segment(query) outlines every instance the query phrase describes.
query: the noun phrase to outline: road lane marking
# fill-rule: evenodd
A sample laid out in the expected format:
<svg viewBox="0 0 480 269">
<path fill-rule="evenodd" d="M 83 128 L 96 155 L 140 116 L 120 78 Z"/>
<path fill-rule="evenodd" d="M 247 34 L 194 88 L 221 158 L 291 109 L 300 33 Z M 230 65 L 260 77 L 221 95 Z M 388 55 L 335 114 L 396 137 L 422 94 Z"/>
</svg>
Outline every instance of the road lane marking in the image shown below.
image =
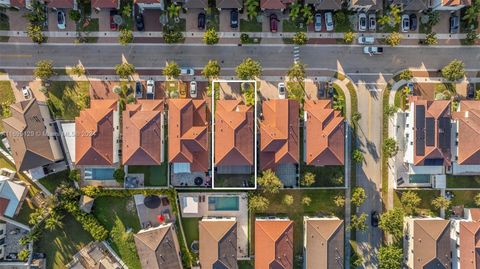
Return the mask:
<svg viewBox="0 0 480 269">
<path fill-rule="evenodd" d="M 34 56 L 31 54 L 0 54 L 0 57 L 3 58 L 30 58 Z"/>
</svg>

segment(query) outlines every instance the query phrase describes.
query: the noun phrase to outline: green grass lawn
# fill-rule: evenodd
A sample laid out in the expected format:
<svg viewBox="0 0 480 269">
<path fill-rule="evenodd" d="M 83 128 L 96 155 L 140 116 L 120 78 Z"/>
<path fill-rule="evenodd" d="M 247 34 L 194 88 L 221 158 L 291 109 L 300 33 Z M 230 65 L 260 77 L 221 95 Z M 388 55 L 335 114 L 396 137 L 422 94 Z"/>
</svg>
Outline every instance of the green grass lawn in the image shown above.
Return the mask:
<svg viewBox="0 0 480 269">
<path fill-rule="evenodd" d="M 306 24 L 304 23 L 302 23 L 302 27 L 300 27 L 300 23 L 296 21 L 287 20 L 283 20 L 282 23 L 283 28 L 283 32 L 306 32 L 307 30 Z"/>
<path fill-rule="evenodd" d="M 26 199 L 23 203 L 21 208 L 19 212 L 14 218 L 14 220 L 24 224 L 26 225 L 30 225 L 28 223 L 30 214 L 34 211 L 35 207 L 31 201 L 27 200 Z"/>
<path fill-rule="evenodd" d="M 243 32 L 262 32 L 262 23 L 257 21 L 256 19 L 252 20 L 248 20 L 242 19 L 240 21 L 240 31 Z"/>
<path fill-rule="evenodd" d="M 238 261 L 238 263 L 239 269 L 253 269 L 254 267 L 254 261 L 252 260 L 248 261 Z"/>
<path fill-rule="evenodd" d="M 53 81 L 48 89 L 49 94 L 49 98 L 48 103 L 50 109 L 53 113 L 55 117 L 67 120 L 72 120 L 79 115 L 80 111 L 81 110 L 89 105 L 89 90 L 90 86 L 89 82 L 85 81 Z"/>
<path fill-rule="evenodd" d="M 163 165 L 157 166 L 128 166 L 128 172 L 131 173 L 139 173 L 144 174 L 145 186 L 167 186 L 167 174 L 168 164 L 169 163 L 165 162 L 161 164 Z"/>
<path fill-rule="evenodd" d="M 47 230 L 43 231 L 41 239 L 36 243 L 35 250 L 36 252 L 45 253 L 47 257 L 47 268 L 52 269 L 64 269 L 66 264 L 71 261 L 73 255 L 91 241 L 93 240 L 89 233 L 85 231 L 82 227 L 71 215 L 67 214 L 63 220 L 63 228 L 57 229 L 53 231 L 49 231 Z"/>
<path fill-rule="evenodd" d="M 475 196 L 480 193 L 479 191 L 467 190 L 469 191 L 449 191 L 452 192 L 454 196 L 452 200 L 452 206 L 459 205 L 464 205 L 465 208 L 469 208 L 476 207 L 474 200 Z"/>
<path fill-rule="evenodd" d="M 440 196 L 440 191 L 436 190 L 410 190 L 413 192 L 417 193 L 421 199 L 421 202 L 417 209 L 417 213 L 421 215 L 437 216 L 439 215 L 439 211 L 433 208 L 431 204 L 431 201 L 438 196 Z M 401 193 L 406 191 L 400 191 L 396 190 L 394 194 L 394 207 L 403 207 L 401 203 Z"/>
<path fill-rule="evenodd" d="M 199 239 L 199 228 L 198 224 L 201 219 L 202 218 L 182 218 L 182 223 L 185 236 L 185 239 L 187 243 L 187 248 L 191 251 L 191 245 L 193 241 L 198 241 Z M 191 254 L 195 257 L 193 258 L 198 259 L 198 254 L 191 252 Z"/>
<path fill-rule="evenodd" d="M 309 165 L 301 165 L 301 172 L 300 179 L 308 172 L 315 174 L 315 182 L 311 187 L 340 187 L 344 186 L 344 166 L 326 166 L 320 167 Z"/>
<path fill-rule="evenodd" d="M 2 13 L 0 13 L 0 30 L 10 30 L 9 19 L 7 15 Z M 9 38 L 8 36 L 0 36 L 0 42 L 8 42 Z"/>
<path fill-rule="evenodd" d="M 395 93 L 394 101 L 394 105 L 395 107 L 400 109 L 404 111 L 405 110 L 407 109 L 407 102 L 405 94 L 403 90 L 402 89 L 398 89 Z"/>
<path fill-rule="evenodd" d="M 334 31 L 337 32 L 343 33 L 352 31 L 352 24 L 348 17 L 349 13 L 351 13 L 352 12 L 345 11 L 341 10 L 343 11 L 336 11 L 333 17 L 334 21 Z"/>
<path fill-rule="evenodd" d="M 15 102 L 15 97 L 11 85 L 10 81 L 0 81 L 0 119 L 7 118 L 10 114 L 10 105 Z M 3 131 L 3 127 L 1 119 L 0 122 L 0 131 Z"/>
<path fill-rule="evenodd" d="M 243 187 L 244 185 L 244 181 L 247 181 L 250 186 L 253 187 L 254 185 L 254 175 L 252 174 L 215 174 L 215 187 Z"/>
<path fill-rule="evenodd" d="M 480 188 L 480 176 L 459 176 L 447 175 L 447 188 Z"/>
<path fill-rule="evenodd" d="M 89 21 L 88 26 L 87 24 L 84 28 L 82 23 L 77 24 L 77 31 L 80 32 L 84 32 L 86 36 L 83 40 L 83 42 L 88 43 L 96 43 L 98 39 L 98 37 L 89 36 L 89 33 L 96 32 L 100 31 L 99 30 L 99 19 L 97 18 L 91 18 Z"/>
<path fill-rule="evenodd" d="M 42 185 L 46 188 L 52 193 L 54 193 L 56 189 L 61 183 L 65 183 L 70 184 L 68 177 L 69 173 L 69 170 L 65 170 L 54 174 L 49 175 L 39 180 Z"/>
<path fill-rule="evenodd" d="M 211 29 L 211 28 L 215 29 L 215 31 L 219 32 L 219 23 L 220 25 L 219 18 L 219 13 L 218 9 L 214 8 L 209 8 L 209 9 L 206 14 L 206 29 Z"/>
</svg>

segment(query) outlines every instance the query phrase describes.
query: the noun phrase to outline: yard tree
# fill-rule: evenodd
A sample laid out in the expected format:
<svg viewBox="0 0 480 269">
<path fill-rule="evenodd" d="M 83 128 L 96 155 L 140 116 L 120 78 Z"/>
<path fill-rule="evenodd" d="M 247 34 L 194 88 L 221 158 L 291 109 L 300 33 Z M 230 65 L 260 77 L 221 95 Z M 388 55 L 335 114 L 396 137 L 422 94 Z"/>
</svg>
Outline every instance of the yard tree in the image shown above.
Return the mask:
<svg viewBox="0 0 480 269">
<path fill-rule="evenodd" d="M 46 38 L 43 34 L 41 26 L 37 25 L 29 24 L 27 27 L 27 36 L 30 37 L 33 42 L 40 44 L 44 42 Z"/>
<path fill-rule="evenodd" d="M 84 65 L 78 64 L 74 66 L 71 69 L 71 73 L 75 75 L 81 77 L 79 76 L 84 76 L 86 72 L 84 67 L 82 66 Z"/>
<path fill-rule="evenodd" d="M 401 35 L 397 32 L 393 32 L 388 35 L 387 36 L 385 39 L 386 44 L 387 44 L 393 47 L 399 45 L 401 41 Z"/>
<path fill-rule="evenodd" d="M 209 60 L 207 64 L 204 67 L 202 71 L 202 75 L 208 80 L 218 77 L 220 74 L 221 68 L 217 60 Z"/>
<path fill-rule="evenodd" d="M 352 156 L 353 160 L 357 163 L 362 163 L 364 160 L 364 156 L 362 151 L 358 149 L 355 149 L 352 154 Z"/>
<path fill-rule="evenodd" d="M 269 204 L 269 200 L 266 198 L 260 195 L 254 195 L 250 197 L 249 198 L 248 206 L 251 211 L 256 212 L 260 211 L 264 211 L 268 208 Z"/>
<path fill-rule="evenodd" d="M 292 99 L 297 101 L 302 104 L 305 97 L 305 94 L 304 83 L 299 82 L 289 81 L 288 83 L 287 81 L 286 91 L 288 99 Z"/>
<path fill-rule="evenodd" d="M 269 169 L 265 171 L 263 171 L 262 176 L 258 178 L 258 184 L 262 187 L 264 192 L 275 194 L 273 193 L 278 193 L 281 187 L 282 188 L 283 187 L 283 183 L 281 181 L 277 176 L 273 170 Z"/>
<path fill-rule="evenodd" d="M 335 195 L 334 202 L 337 207 L 344 207 L 345 203 L 345 197 L 342 195 L 337 195 L 336 197 Z"/>
<path fill-rule="evenodd" d="M 433 11 L 428 13 L 429 20 L 428 23 L 429 26 L 433 26 L 439 23 L 440 19 L 440 12 L 438 11 Z"/>
<path fill-rule="evenodd" d="M 437 34 L 433 32 L 428 34 L 427 33 L 425 40 L 424 39 L 424 44 L 429 45 L 436 45 L 438 43 L 438 39 L 436 35 Z"/>
<path fill-rule="evenodd" d="M 311 172 L 306 172 L 302 178 L 300 183 L 301 183 L 302 186 L 310 186 L 314 184 L 315 182 L 315 174 L 314 174 Z"/>
<path fill-rule="evenodd" d="M 344 43 L 349 44 L 353 43 L 354 39 L 355 41 L 356 34 L 351 31 L 344 33 Z"/>
<path fill-rule="evenodd" d="M 25 248 L 26 249 L 22 249 L 18 254 L 18 259 L 21 261 L 27 261 L 30 255 L 30 251 L 29 250 Z"/>
<path fill-rule="evenodd" d="M 45 81 L 52 77 L 55 73 L 53 67 L 53 61 L 47 60 L 41 60 L 37 62 L 34 71 L 34 76 L 42 81 Z"/>
<path fill-rule="evenodd" d="M 124 181 L 125 176 L 125 172 L 123 168 L 124 167 L 120 167 L 114 171 L 113 176 L 115 180 L 119 183 L 123 183 Z"/>
<path fill-rule="evenodd" d="M 472 25 L 474 26 L 477 21 L 479 14 L 479 9 L 480 9 L 477 3 L 479 1 L 473 1 L 472 5 L 467 8 L 466 9 L 464 14 L 462 18 L 467 24 L 468 25 Z"/>
<path fill-rule="evenodd" d="M 401 9 L 399 5 L 392 4 L 394 5 L 390 5 L 390 7 L 389 14 L 393 23 L 394 24 L 396 25 L 400 23 L 401 21 L 401 15 L 400 17 Z"/>
<path fill-rule="evenodd" d="M 255 86 L 250 83 L 243 82 L 241 85 L 242 92 L 245 102 L 246 105 L 253 106 L 255 103 Z"/>
<path fill-rule="evenodd" d="M 385 246 L 381 246 L 379 249 L 378 259 L 378 263 L 379 269 L 402 269 L 403 252 L 402 248 L 399 247 L 394 245 L 387 245 Z"/>
<path fill-rule="evenodd" d="M 345 108 L 345 100 L 343 95 L 337 94 L 335 95 L 334 96 L 333 105 L 333 109 L 335 110 L 342 111 L 342 114 Z"/>
<path fill-rule="evenodd" d="M 436 209 L 446 209 L 451 206 L 451 201 L 445 197 L 443 196 L 439 196 L 437 197 L 431 201 L 432 206 Z"/>
<path fill-rule="evenodd" d="M 73 181 L 79 182 L 81 179 L 80 170 L 78 169 L 74 169 L 70 170 L 68 178 Z"/>
<path fill-rule="evenodd" d="M 255 77 L 259 77 L 262 73 L 262 67 L 260 63 L 250 58 L 245 58 L 236 68 L 236 73 L 238 78 L 242 80 L 248 80 L 255 79 Z"/>
<path fill-rule="evenodd" d="M 294 2 L 289 6 L 290 10 L 289 13 L 289 17 L 291 21 L 296 21 L 299 16 L 301 11 L 301 7 L 300 3 L 296 2 Z"/>
<path fill-rule="evenodd" d="M 398 151 L 398 147 L 395 139 L 393 138 L 386 138 L 383 145 L 383 151 L 385 155 L 389 158 L 390 158 L 394 157 L 397 153 Z"/>
<path fill-rule="evenodd" d="M 352 122 L 356 125 L 361 118 L 361 114 L 357 111 L 354 111 L 352 114 L 351 119 L 352 117 Z"/>
<path fill-rule="evenodd" d="M 246 0 L 245 7 L 246 5 L 247 14 L 249 19 L 252 20 L 258 15 L 259 1 L 260 0 Z"/>
<path fill-rule="evenodd" d="M 463 62 L 459 60 L 455 59 L 443 68 L 441 70 L 442 76 L 446 79 L 450 81 L 456 81 L 464 77 L 465 75 L 465 66 Z"/>
<path fill-rule="evenodd" d="M 366 190 L 361 187 L 355 187 L 352 193 L 351 201 L 355 206 L 359 206 L 364 203 L 364 202 L 367 197 L 365 191 Z"/>
<path fill-rule="evenodd" d="M 303 45 L 307 43 L 308 39 L 308 38 L 305 32 L 299 32 L 295 33 L 292 39 L 293 43 L 296 45 Z"/>
<path fill-rule="evenodd" d="M 313 23 L 314 19 L 314 16 L 311 7 L 307 4 L 305 4 L 302 8 L 301 10 L 302 16 L 306 24 L 310 24 Z"/>
<path fill-rule="evenodd" d="M 122 79 L 126 79 L 128 78 L 135 73 L 135 67 L 131 64 L 126 62 L 122 62 L 124 63 L 118 64 L 115 67 L 116 74 Z"/>
<path fill-rule="evenodd" d="M 81 18 L 81 14 L 78 10 L 70 9 L 68 13 L 68 15 L 72 21 L 79 22 Z"/>
<path fill-rule="evenodd" d="M 131 30 L 127 29 L 121 29 L 119 35 L 119 43 L 122 45 L 127 45 L 133 42 L 133 33 Z"/>
<path fill-rule="evenodd" d="M 403 192 L 400 199 L 406 214 L 412 215 L 416 212 L 417 208 L 420 204 L 421 203 L 421 199 L 417 193 L 412 191 L 406 191 L 408 192 Z"/>
<path fill-rule="evenodd" d="M 291 206 L 294 202 L 294 199 L 292 195 L 286 194 L 285 194 L 282 200 L 282 203 L 287 206 Z"/>
<path fill-rule="evenodd" d="M 310 206 L 310 205 L 312 201 L 312 199 L 308 196 L 304 196 L 302 199 L 302 204 L 305 206 Z"/>
<path fill-rule="evenodd" d="M 168 61 L 163 71 L 163 75 L 164 75 L 168 78 L 178 78 L 181 72 L 179 65 L 174 61 Z"/>
<path fill-rule="evenodd" d="M 478 34 L 477 34 L 476 30 L 469 30 L 471 31 L 467 32 L 465 40 L 465 44 L 469 45 L 473 45 L 478 38 Z"/>
<path fill-rule="evenodd" d="M 63 217 L 58 213 L 54 211 L 50 213 L 50 214 L 45 220 L 45 228 L 48 230 L 52 231 L 56 229 L 57 228 L 59 228 L 63 227 L 62 219 Z"/>
<path fill-rule="evenodd" d="M 385 14 L 385 15 L 380 16 L 378 20 L 378 24 L 382 26 L 389 24 L 390 24 L 391 19 L 390 18 L 389 16 Z"/>
<path fill-rule="evenodd" d="M 402 238 L 403 234 L 403 222 L 405 214 L 405 213 L 402 208 L 396 208 L 392 209 L 380 215 L 379 227 L 385 232 L 391 235 L 392 235 L 395 240 L 399 240 Z"/>
<path fill-rule="evenodd" d="M 348 228 L 346 229 L 353 230 L 363 231 L 367 229 L 367 226 L 366 221 L 367 217 L 366 213 L 363 213 L 359 215 L 352 215 L 351 218 L 351 222 Z"/>
<path fill-rule="evenodd" d="M 413 72 L 411 70 L 407 69 L 403 70 L 399 75 L 399 78 L 402 80 L 406 80 L 408 81 L 412 79 L 413 77 Z"/>
<path fill-rule="evenodd" d="M 167 12 L 170 19 L 174 19 L 179 17 L 181 9 L 181 7 L 180 5 L 176 5 L 172 3 L 167 9 Z"/>
<path fill-rule="evenodd" d="M 287 73 L 289 80 L 303 83 L 306 77 L 306 69 L 305 71 L 306 65 L 300 62 L 295 62 L 295 63 L 291 65 Z"/>
<path fill-rule="evenodd" d="M 478 194 L 474 197 L 475 206 L 476 205 L 478 207 L 480 207 L 480 193 Z"/>
<path fill-rule="evenodd" d="M 204 34 L 204 38 L 203 38 L 205 43 L 209 45 L 213 45 L 218 43 L 219 41 L 219 37 L 215 29 L 213 28 L 209 28 Z"/>
</svg>

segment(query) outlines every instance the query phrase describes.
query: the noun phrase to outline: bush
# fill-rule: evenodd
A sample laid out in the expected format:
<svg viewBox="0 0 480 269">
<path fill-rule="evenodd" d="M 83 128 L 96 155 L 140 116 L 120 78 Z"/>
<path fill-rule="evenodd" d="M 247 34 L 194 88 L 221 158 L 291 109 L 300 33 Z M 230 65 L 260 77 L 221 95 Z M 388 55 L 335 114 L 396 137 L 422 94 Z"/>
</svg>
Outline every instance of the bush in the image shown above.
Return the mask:
<svg viewBox="0 0 480 269">
<path fill-rule="evenodd" d="M 312 172 L 306 172 L 301 180 L 300 184 L 303 186 L 310 186 L 315 183 L 315 174 L 311 173 Z"/>
<path fill-rule="evenodd" d="M 249 209 L 253 212 L 264 211 L 268 208 L 269 204 L 269 200 L 266 198 L 260 195 L 253 195 L 253 196 L 249 198 L 248 205 Z"/>
<path fill-rule="evenodd" d="M 344 43 L 349 44 L 353 43 L 354 39 L 355 41 L 356 34 L 350 31 L 351 32 L 346 32 L 344 35 Z"/>
<path fill-rule="evenodd" d="M 424 40 L 424 44 L 429 45 L 436 45 L 438 43 L 438 39 L 437 38 L 436 33 L 430 33 L 426 35 L 426 39 Z"/>
<path fill-rule="evenodd" d="M 361 163 L 363 162 L 364 158 L 363 152 L 358 149 L 356 149 L 353 151 L 352 158 L 356 163 Z"/>
<path fill-rule="evenodd" d="M 124 167 L 120 167 L 114 171 L 113 176 L 116 181 L 121 184 L 123 184 L 125 176 L 125 172 L 123 168 Z"/>
<path fill-rule="evenodd" d="M 397 153 L 399 149 L 397 145 L 396 140 L 393 138 L 388 138 L 384 140 L 383 150 L 384 154 L 389 158 L 390 158 L 394 157 Z"/>
<path fill-rule="evenodd" d="M 455 59 L 443 68 L 442 68 L 441 72 L 443 77 L 447 80 L 452 81 L 456 81 L 464 77 L 465 75 L 465 66 L 463 62 L 459 60 Z"/>
<path fill-rule="evenodd" d="M 78 10 L 70 9 L 68 15 L 69 16 L 71 20 L 76 22 L 80 21 L 81 17 L 81 15 L 79 11 Z"/>
<path fill-rule="evenodd" d="M 244 33 L 242 33 L 240 37 L 241 43 L 248 43 L 250 40 L 250 38 L 248 34 Z"/>
<path fill-rule="evenodd" d="M 78 169 L 72 169 L 74 170 L 70 170 L 68 178 L 73 181 L 79 182 L 81 179 L 80 170 Z"/>
<path fill-rule="evenodd" d="M 308 39 L 306 33 L 302 32 L 297 32 L 293 37 L 293 43 L 297 45 L 303 45 L 307 43 Z"/>
<path fill-rule="evenodd" d="M 219 41 L 219 37 L 217 33 L 214 28 L 209 28 L 204 34 L 204 42 L 209 45 L 213 45 L 218 43 Z"/>
<path fill-rule="evenodd" d="M 121 31 L 120 29 L 119 39 L 119 43 L 122 45 L 126 45 L 132 43 L 134 37 L 133 36 L 133 32 L 130 30 L 126 29 L 122 29 Z"/>
<path fill-rule="evenodd" d="M 22 249 L 18 254 L 18 259 L 21 261 L 27 261 L 30 255 L 30 253 L 28 249 Z"/>
<path fill-rule="evenodd" d="M 168 44 L 174 43 L 178 43 L 184 40 L 182 39 L 184 38 L 182 33 L 173 29 L 168 29 L 168 27 L 164 27 L 163 36 L 165 43 L 170 43 Z"/>
<path fill-rule="evenodd" d="M 408 80 L 406 81 L 413 79 L 413 72 L 410 70 L 408 69 L 406 69 L 402 71 L 399 75 L 400 80 Z"/>
<path fill-rule="evenodd" d="M 389 34 L 385 39 L 386 44 L 387 44 L 393 47 L 399 45 L 401 41 L 401 35 L 397 32 L 393 32 Z"/>
<path fill-rule="evenodd" d="M 284 196 L 282 200 L 282 203 L 287 206 L 291 206 L 294 202 L 294 199 L 292 195 L 287 194 L 285 195 Z"/>
</svg>

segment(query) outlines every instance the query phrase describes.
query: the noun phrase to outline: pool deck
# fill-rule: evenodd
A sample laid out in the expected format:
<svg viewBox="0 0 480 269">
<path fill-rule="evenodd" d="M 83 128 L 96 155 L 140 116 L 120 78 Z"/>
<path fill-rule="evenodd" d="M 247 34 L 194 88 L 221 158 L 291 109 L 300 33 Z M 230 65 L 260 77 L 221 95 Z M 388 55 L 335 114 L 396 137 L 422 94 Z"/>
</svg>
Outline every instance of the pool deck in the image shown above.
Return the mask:
<svg viewBox="0 0 480 269">
<path fill-rule="evenodd" d="M 242 192 L 236 193 L 224 193 L 220 192 L 212 193 L 203 193 L 179 193 L 180 207 L 182 211 L 182 217 L 185 218 L 217 217 L 235 217 L 237 222 L 237 243 L 238 247 L 237 254 L 237 258 L 243 258 L 248 256 L 248 201 L 247 194 Z M 210 211 L 208 204 L 208 196 L 239 196 L 239 211 Z M 198 201 L 198 212 L 185 214 L 183 212 L 184 205 L 183 204 L 183 197 L 192 197 Z M 199 199 L 204 196 L 205 198 Z"/>
</svg>

